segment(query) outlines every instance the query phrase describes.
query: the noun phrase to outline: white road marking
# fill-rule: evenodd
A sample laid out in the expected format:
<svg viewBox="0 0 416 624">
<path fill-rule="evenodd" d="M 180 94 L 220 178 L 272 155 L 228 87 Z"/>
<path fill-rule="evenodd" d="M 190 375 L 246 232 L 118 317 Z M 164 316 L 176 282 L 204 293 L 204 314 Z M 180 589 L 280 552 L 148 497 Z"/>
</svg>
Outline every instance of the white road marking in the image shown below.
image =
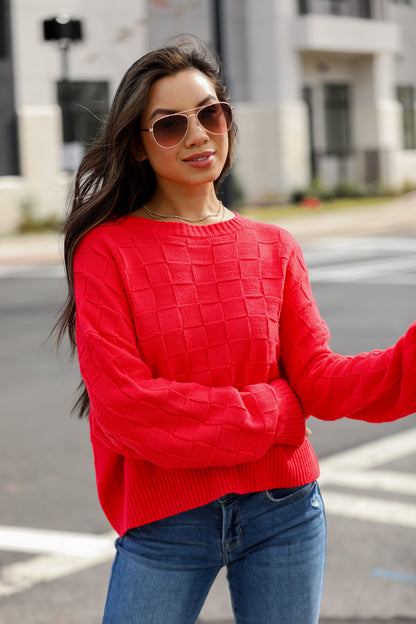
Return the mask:
<svg viewBox="0 0 416 624">
<path fill-rule="evenodd" d="M 2 526 L 0 530 L 0 549 L 13 552 L 42 553 L 25 561 L 13 563 L 2 568 L 0 572 L 0 596 L 8 596 L 26 590 L 38 583 L 54 580 L 111 560 L 115 554 L 113 542 L 116 536 L 113 532 L 99 535 L 53 531 L 16 527 L 8 527 Z"/>
<path fill-rule="evenodd" d="M 375 237 L 373 238 L 351 238 L 323 241 L 316 245 L 312 245 L 304 249 L 305 257 L 309 270 L 311 281 L 335 283 L 336 282 L 363 282 L 409 285 L 416 284 L 416 242 L 414 238 L 398 237 Z"/>
<path fill-rule="evenodd" d="M 407 253 L 416 254 L 416 242 L 414 237 L 409 238 L 403 237 L 386 237 L 356 238 L 352 237 L 342 239 L 334 238 L 305 246 L 304 253 L 308 261 L 312 263 L 325 263 L 329 260 L 334 261 L 355 257 L 361 259 L 382 254 L 384 258 L 387 254 L 393 255 Z"/>
<path fill-rule="evenodd" d="M 416 496 L 416 475 L 386 470 L 377 470 L 376 468 L 416 452 L 416 428 L 392 436 L 372 442 L 328 458 L 320 462 L 321 474 L 319 481 L 322 488 L 324 501 L 327 514 L 416 529 L 416 504 L 389 499 L 379 499 L 374 497 L 329 490 L 328 486 L 346 487 L 357 490 L 370 490 L 408 496 Z"/>
<path fill-rule="evenodd" d="M 324 476 L 325 470 L 337 470 L 372 468 L 376 466 L 383 465 L 416 452 L 416 427 L 397 434 L 368 443 L 327 458 L 321 461 L 321 471 Z"/>
<path fill-rule="evenodd" d="M 114 555 L 103 554 L 92 559 L 80 556 L 72 556 L 59 554 L 41 555 L 32 558 L 27 561 L 14 563 L 4 567 L 1 571 L 0 578 L 0 597 L 9 596 L 28 589 L 41 582 L 48 582 L 69 575 L 110 560 Z"/>
<path fill-rule="evenodd" d="M 324 474 L 320 477 L 320 482 L 326 484 L 334 484 L 348 488 L 374 490 L 380 492 L 394 492 L 400 494 L 416 496 L 416 475 L 399 472 L 374 470 L 372 471 L 355 471 L 346 472 L 338 470 L 325 469 Z"/>
<path fill-rule="evenodd" d="M 85 558 L 94 558 L 103 554 L 108 554 L 109 550 L 113 550 L 113 544 L 115 536 L 112 532 L 104 535 L 84 534 L 80 533 L 37 529 L 17 527 L 0 526 L 0 550 L 5 550 L 15 552 L 61 554 L 71 556 L 75 554 L 76 556 L 81 555 Z"/>
<path fill-rule="evenodd" d="M 311 267 L 309 271 L 311 281 L 338 282 L 360 281 L 377 278 L 381 276 L 389 276 L 407 271 L 416 271 L 416 257 L 410 256 L 385 259 L 374 259 L 363 262 L 356 262 L 346 263 L 341 265 L 327 266 L 317 268 Z"/>
<path fill-rule="evenodd" d="M 400 526 L 409 528 L 416 529 L 416 505 L 387 500 L 376 499 L 368 496 L 357 496 L 349 494 L 325 491 L 323 495 L 325 507 L 327 514 L 362 520 L 377 523 Z"/>
</svg>

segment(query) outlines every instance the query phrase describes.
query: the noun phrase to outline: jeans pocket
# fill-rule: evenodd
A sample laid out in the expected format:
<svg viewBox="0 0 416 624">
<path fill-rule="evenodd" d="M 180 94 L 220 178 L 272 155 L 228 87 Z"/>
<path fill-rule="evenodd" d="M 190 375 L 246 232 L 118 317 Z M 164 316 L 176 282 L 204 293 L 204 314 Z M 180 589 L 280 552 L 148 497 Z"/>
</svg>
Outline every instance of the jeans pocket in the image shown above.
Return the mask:
<svg viewBox="0 0 416 624">
<path fill-rule="evenodd" d="M 301 486 L 286 488 L 277 488 L 263 491 L 262 496 L 267 503 L 277 505 L 282 505 L 302 498 L 308 495 L 314 488 L 316 484 L 316 480 L 312 482 Z"/>
</svg>

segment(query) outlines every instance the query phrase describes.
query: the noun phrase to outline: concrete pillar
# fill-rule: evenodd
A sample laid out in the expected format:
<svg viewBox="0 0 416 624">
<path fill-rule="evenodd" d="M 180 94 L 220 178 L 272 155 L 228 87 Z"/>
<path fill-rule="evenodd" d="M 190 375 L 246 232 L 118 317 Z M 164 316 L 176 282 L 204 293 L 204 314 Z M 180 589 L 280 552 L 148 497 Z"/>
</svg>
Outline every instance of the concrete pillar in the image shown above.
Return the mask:
<svg viewBox="0 0 416 624">
<path fill-rule="evenodd" d="M 241 103 L 236 105 L 236 120 L 240 130 L 235 159 L 235 175 L 243 186 L 247 200 L 251 202 L 274 201 L 287 198 L 296 189 L 305 188 L 309 181 L 307 114 L 305 104 L 299 101 L 264 104 Z"/>
<path fill-rule="evenodd" d="M 237 106 L 237 118 L 240 128 L 240 143 L 237 149 L 236 173 L 244 187 L 248 201 L 287 197 L 293 190 L 306 187 L 309 182 L 309 171 L 307 110 L 301 96 L 301 74 L 300 59 L 293 45 L 292 28 L 296 12 L 295 3 L 278 0 L 246 0 L 247 88 L 247 102 Z"/>
<path fill-rule="evenodd" d="M 61 147 L 62 143 L 61 134 L 61 113 L 58 105 L 45 105 L 43 106 L 22 106 L 18 111 L 20 147 L 21 153 L 21 172 L 28 190 L 28 203 L 35 217 L 43 217 L 62 214 L 65 194 L 65 176 L 61 171 Z"/>
<path fill-rule="evenodd" d="M 357 63 L 354 108 L 354 138 L 357 151 L 364 152 L 370 150 L 379 152 L 380 176 L 381 185 L 392 187 L 400 186 L 399 156 L 402 148 L 401 141 L 402 134 L 401 123 L 401 107 L 395 96 L 394 61 L 393 55 L 389 53 L 380 53 L 364 59 Z"/>
</svg>

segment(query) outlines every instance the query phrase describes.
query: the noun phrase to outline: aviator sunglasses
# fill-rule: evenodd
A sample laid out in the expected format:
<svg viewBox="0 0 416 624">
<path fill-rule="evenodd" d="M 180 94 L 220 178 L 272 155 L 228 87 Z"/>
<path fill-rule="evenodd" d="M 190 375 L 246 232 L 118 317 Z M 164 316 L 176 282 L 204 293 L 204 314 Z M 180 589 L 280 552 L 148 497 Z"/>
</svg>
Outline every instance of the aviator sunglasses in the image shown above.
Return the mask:
<svg viewBox="0 0 416 624">
<path fill-rule="evenodd" d="M 217 102 L 200 107 L 199 109 L 190 109 L 198 111 L 186 116 L 187 111 L 167 115 L 160 118 L 153 122 L 151 128 L 141 128 L 141 131 L 152 133 L 155 141 L 161 148 L 172 148 L 179 144 L 184 138 L 188 130 L 190 117 L 196 116 L 201 126 L 209 133 L 218 135 L 223 134 L 229 131 L 233 123 L 232 108 L 227 102 Z"/>
</svg>

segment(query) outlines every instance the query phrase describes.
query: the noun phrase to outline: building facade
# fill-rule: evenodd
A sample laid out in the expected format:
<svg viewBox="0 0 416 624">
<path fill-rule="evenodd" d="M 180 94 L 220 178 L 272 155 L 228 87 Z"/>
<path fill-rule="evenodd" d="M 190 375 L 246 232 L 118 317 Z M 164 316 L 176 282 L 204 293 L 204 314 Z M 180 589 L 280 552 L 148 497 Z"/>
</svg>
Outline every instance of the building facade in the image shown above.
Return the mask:
<svg viewBox="0 0 416 624">
<path fill-rule="evenodd" d="M 126 68 L 140 55 L 176 34 L 191 32 L 212 45 L 220 43 L 225 72 L 240 132 L 233 174 L 247 201 L 260 202 L 281 199 L 308 186 L 313 178 L 329 188 L 345 182 L 358 186 L 379 186 L 399 189 L 407 184 L 416 185 L 415 49 L 416 45 L 416 2 L 412 0 L 175 0 L 122 0 L 116 4 L 108 0 L 65 0 L 68 13 L 82 22 L 84 39 L 71 46 L 67 56 L 57 44 L 43 40 L 42 21 L 57 14 L 55 0 L 2 0 L 0 22 L 0 134 L 0 211 L 10 213 L 10 223 L 16 220 L 17 209 L 27 202 L 41 215 L 61 210 L 70 175 L 88 143 L 97 131 L 116 87 Z"/>
<path fill-rule="evenodd" d="M 106 113 L 114 90 L 126 68 L 147 50 L 147 2 L 143 0 L 122 0 L 119 4 L 106 0 L 65 0 L 65 11 L 61 11 L 55 0 L 0 0 L 0 48 L 5 50 L 0 56 L 0 231 L 12 231 L 19 222 L 23 210 L 30 210 L 33 216 L 44 217 L 63 213 L 72 171 L 86 147 L 97 132 Z M 79 19 L 82 25 L 82 40 L 71 44 L 68 53 L 64 49 L 67 42 L 47 41 L 44 35 L 44 21 L 57 16 L 63 23 L 69 17 Z"/>
</svg>

